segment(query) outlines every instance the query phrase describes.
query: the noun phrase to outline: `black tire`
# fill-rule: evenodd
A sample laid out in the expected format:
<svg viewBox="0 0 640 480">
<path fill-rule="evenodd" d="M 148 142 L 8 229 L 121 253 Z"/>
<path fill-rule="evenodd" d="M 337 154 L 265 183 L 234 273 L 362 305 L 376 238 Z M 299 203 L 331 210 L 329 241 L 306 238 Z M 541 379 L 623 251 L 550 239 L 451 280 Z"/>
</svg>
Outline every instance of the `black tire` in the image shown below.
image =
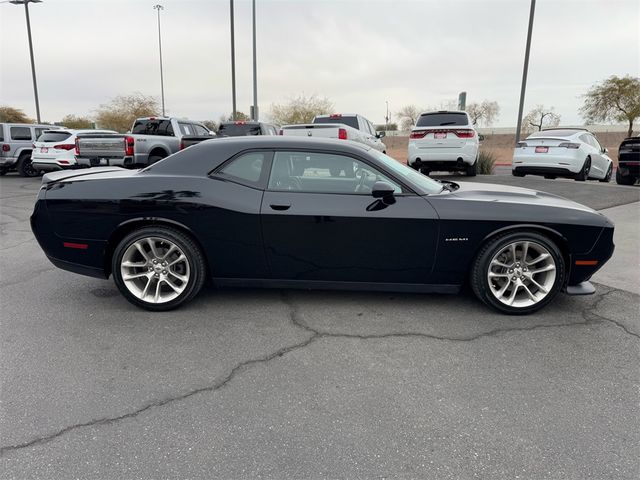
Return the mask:
<svg viewBox="0 0 640 480">
<path fill-rule="evenodd" d="M 429 176 L 431 172 L 432 171 L 428 168 L 424 167 L 419 170 L 423 175 Z"/>
<path fill-rule="evenodd" d="M 466 175 L 470 177 L 473 177 L 477 175 L 477 170 L 478 162 L 477 157 L 474 163 L 475 164 L 466 167 Z"/>
<path fill-rule="evenodd" d="M 526 174 L 525 173 L 516 171 L 517 170 L 512 170 L 512 176 L 519 177 L 525 177 Z"/>
<path fill-rule="evenodd" d="M 166 311 L 174 309 L 187 302 L 197 295 L 205 283 L 207 270 L 205 258 L 200 248 L 191 237 L 175 229 L 160 227 L 145 227 L 134 231 L 121 240 L 114 252 L 112 259 L 112 272 L 116 286 L 127 300 L 133 304 L 150 311 Z M 184 290 L 175 299 L 162 303 L 154 303 L 141 300 L 129 291 L 123 280 L 120 266 L 125 252 L 135 241 L 150 237 L 165 239 L 173 243 L 181 249 L 188 262 L 191 274 Z"/>
<path fill-rule="evenodd" d="M 6 169 L 0 169 L 0 176 L 3 176 L 7 174 L 8 170 Z"/>
<path fill-rule="evenodd" d="M 19 158 L 16 167 L 18 172 L 20 176 L 25 177 L 29 177 L 29 178 L 38 176 L 39 172 L 32 168 L 31 156 L 28 154 L 22 154 Z"/>
<path fill-rule="evenodd" d="M 475 294 L 482 302 L 500 312 L 512 315 L 523 315 L 535 312 L 547 305 L 560 291 L 564 284 L 566 273 L 566 266 L 562 255 L 557 245 L 547 237 L 538 233 L 529 231 L 519 231 L 521 232 L 506 233 L 490 239 L 481 249 L 474 260 L 471 271 L 470 280 L 471 286 Z M 535 242 L 547 249 L 555 263 L 556 275 L 553 285 L 547 294 L 535 304 L 525 307 L 513 307 L 500 302 L 493 294 L 489 285 L 489 281 L 487 277 L 491 260 L 499 251 L 509 244 L 518 241 Z"/>
<path fill-rule="evenodd" d="M 616 171 L 616 183 L 620 185 L 632 185 L 636 182 L 636 178 L 630 175 L 624 176 L 620 174 L 620 170 L 618 168 Z"/>
<path fill-rule="evenodd" d="M 558 178 L 554 175 L 544 175 L 544 178 L 547 179 L 553 179 L 551 180 Z"/>
<path fill-rule="evenodd" d="M 613 167 L 611 163 L 608 168 L 604 178 L 603 179 L 599 179 L 599 182 L 606 183 L 610 182 L 612 175 Z"/>
<path fill-rule="evenodd" d="M 583 181 L 587 180 L 591 165 L 591 161 L 590 157 L 587 157 L 579 173 L 576 175 L 575 180 L 578 181 Z"/>
</svg>

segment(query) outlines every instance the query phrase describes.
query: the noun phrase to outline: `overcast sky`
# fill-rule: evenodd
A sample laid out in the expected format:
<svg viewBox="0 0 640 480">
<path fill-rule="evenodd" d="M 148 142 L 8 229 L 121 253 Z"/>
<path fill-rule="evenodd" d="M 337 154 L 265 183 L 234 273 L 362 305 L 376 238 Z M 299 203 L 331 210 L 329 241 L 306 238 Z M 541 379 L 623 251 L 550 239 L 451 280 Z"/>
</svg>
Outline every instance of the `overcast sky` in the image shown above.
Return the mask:
<svg viewBox="0 0 640 480">
<path fill-rule="evenodd" d="M 502 109 L 496 126 L 514 126 L 516 121 L 530 0 L 338 0 L 257 0 L 258 72 L 258 101 L 262 118 L 267 117 L 272 104 L 284 102 L 300 94 L 326 96 L 334 103 L 336 111 L 361 113 L 375 123 L 384 123 L 386 100 L 392 113 L 407 104 L 428 107 L 445 105 L 465 89 L 469 101 L 496 100 Z M 97 106 L 120 94 L 135 92 L 160 96 L 156 13 L 153 0 L 46 0 L 30 8 L 42 120 L 56 121 L 67 114 L 91 115 Z M 640 75 L 640 0 L 538 0 L 536 9 L 525 112 L 537 104 L 553 105 L 565 124 L 580 124 L 580 96 L 594 83 L 612 75 Z M 200 120 L 215 119 L 231 111 L 229 0 L 161 0 L 166 107 L 169 114 Z M 35 118 L 24 7 L 5 3 L 0 4 L 0 103 L 17 107 Z M 238 109 L 248 113 L 252 98 L 251 0 L 235 0 Z"/>
</svg>

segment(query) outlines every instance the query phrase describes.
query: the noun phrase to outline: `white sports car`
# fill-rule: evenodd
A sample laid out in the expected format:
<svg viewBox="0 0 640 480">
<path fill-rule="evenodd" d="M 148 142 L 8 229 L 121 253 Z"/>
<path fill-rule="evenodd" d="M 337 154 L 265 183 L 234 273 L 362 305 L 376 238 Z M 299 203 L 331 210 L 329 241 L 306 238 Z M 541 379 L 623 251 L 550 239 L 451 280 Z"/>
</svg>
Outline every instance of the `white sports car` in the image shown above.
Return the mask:
<svg viewBox="0 0 640 480">
<path fill-rule="evenodd" d="M 512 166 L 512 175 L 521 177 L 528 174 L 542 175 L 546 178 L 566 177 L 581 181 L 589 179 L 596 179 L 602 182 L 610 182 L 613 170 L 613 162 L 607 154 L 607 149 L 601 146 L 593 134 L 584 129 L 572 128 L 556 128 L 539 131 L 531 135 L 525 140 L 518 143 L 514 151 Z"/>
</svg>

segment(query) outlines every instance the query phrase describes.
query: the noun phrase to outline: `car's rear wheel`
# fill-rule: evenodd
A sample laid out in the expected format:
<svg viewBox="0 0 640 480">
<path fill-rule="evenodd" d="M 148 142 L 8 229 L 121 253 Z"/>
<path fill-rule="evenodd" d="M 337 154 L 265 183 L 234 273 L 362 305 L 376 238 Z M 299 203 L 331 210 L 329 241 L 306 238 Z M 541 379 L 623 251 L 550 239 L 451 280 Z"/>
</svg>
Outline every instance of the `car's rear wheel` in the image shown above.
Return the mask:
<svg viewBox="0 0 640 480">
<path fill-rule="evenodd" d="M 587 157 L 579 173 L 576 175 L 575 180 L 578 181 L 584 181 L 588 179 L 589 172 L 591 167 L 591 161 L 590 157 Z"/>
<path fill-rule="evenodd" d="M 625 176 L 621 174 L 619 169 L 617 169 L 616 172 L 616 183 L 620 185 L 632 185 L 636 182 L 636 178 L 630 175 Z"/>
<path fill-rule="evenodd" d="M 516 177 L 524 177 L 525 175 L 524 173 L 516 171 L 517 170 L 512 170 L 512 175 Z"/>
<path fill-rule="evenodd" d="M 554 175 L 544 175 L 544 178 L 547 179 L 553 179 L 551 180 L 558 178 Z"/>
<path fill-rule="evenodd" d="M 34 177 L 38 176 L 39 172 L 33 168 L 30 155 L 26 154 L 22 154 L 19 158 L 17 164 L 17 170 L 20 176 L 25 177 Z"/>
<path fill-rule="evenodd" d="M 173 309 L 195 296 L 201 289 L 205 281 L 206 267 L 204 256 L 196 243 L 188 236 L 179 231 L 163 227 L 146 227 L 130 233 L 116 247 L 112 260 L 112 270 L 116 286 L 129 302 L 148 310 L 164 311 Z"/>
<path fill-rule="evenodd" d="M 466 175 L 472 177 L 477 175 L 478 160 L 477 157 L 475 161 L 473 164 L 466 167 Z"/>
<path fill-rule="evenodd" d="M 7 169 L 1 168 L 0 169 L 0 176 L 5 176 L 8 171 Z"/>
<path fill-rule="evenodd" d="M 424 167 L 420 169 L 420 173 L 427 176 L 431 173 L 431 170 L 428 168 Z"/>
<path fill-rule="evenodd" d="M 487 242 L 476 257 L 471 271 L 471 286 L 477 297 L 490 307 L 507 314 L 528 314 L 536 311 L 548 304 L 562 288 L 565 276 L 565 265 L 561 252 L 555 243 L 545 236 L 534 232 L 515 232 L 499 236 Z"/>
<path fill-rule="evenodd" d="M 612 176 L 613 168 L 611 163 L 608 168 L 604 178 L 599 180 L 601 182 L 610 182 Z"/>
<path fill-rule="evenodd" d="M 149 156 L 149 165 L 151 165 L 165 158 L 166 158 L 166 156 L 158 155 L 152 155 L 154 156 Z"/>
</svg>

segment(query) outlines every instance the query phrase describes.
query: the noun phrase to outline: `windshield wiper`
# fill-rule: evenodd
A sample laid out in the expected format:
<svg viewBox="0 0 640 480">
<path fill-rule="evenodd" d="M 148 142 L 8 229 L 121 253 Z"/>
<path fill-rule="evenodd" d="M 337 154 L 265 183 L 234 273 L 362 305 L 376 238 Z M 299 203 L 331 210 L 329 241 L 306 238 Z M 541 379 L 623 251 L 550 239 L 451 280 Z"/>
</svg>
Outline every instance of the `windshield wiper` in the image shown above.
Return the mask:
<svg viewBox="0 0 640 480">
<path fill-rule="evenodd" d="M 440 123 L 440 126 L 442 126 L 455 125 L 456 123 L 455 121 L 452 121 L 448 122 Z"/>
</svg>

